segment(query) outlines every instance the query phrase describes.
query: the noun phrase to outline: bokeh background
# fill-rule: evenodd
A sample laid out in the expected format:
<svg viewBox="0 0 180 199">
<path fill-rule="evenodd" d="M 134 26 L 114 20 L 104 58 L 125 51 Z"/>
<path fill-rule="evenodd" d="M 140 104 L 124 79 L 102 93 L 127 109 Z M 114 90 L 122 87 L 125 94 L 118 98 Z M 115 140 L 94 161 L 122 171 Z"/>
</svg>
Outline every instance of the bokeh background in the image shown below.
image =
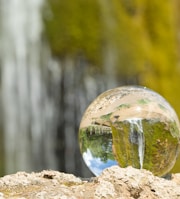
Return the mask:
<svg viewBox="0 0 180 199">
<path fill-rule="evenodd" d="M 124 85 L 140 85 L 148 87 L 158 92 L 168 100 L 180 117 L 180 86 L 180 1 L 176 0 L 110 0 L 69 0 L 65 1 L 61 0 L 0 0 L 0 176 L 18 171 L 39 171 L 45 169 L 54 169 L 86 177 L 92 176 L 82 160 L 79 149 L 78 140 L 78 130 L 80 121 L 84 111 L 91 101 L 102 92 L 111 88 Z M 180 159 L 179 159 L 171 172 L 180 172 Z"/>
</svg>

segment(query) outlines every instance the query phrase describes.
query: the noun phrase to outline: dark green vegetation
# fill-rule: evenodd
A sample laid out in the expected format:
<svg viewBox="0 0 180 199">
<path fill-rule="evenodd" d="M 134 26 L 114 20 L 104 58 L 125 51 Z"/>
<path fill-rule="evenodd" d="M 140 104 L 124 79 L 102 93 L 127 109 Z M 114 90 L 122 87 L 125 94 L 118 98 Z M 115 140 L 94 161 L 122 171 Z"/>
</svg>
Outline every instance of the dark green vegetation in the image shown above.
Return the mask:
<svg viewBox="0 0 180 199">
<path fill-rule="evenodd" d="M 99 126 L 93 125 L 95 126 L 91 126 L 88 128 L 84 128 L 80 130 L 79 134 L 79 138 L 81 153 L 83 153 L 87 151 L 88 148 L 91 152 L 93 157 L 96 158 L 100 158 L 102 162 L 107 162 L 107 160 L 114 160 L 114 156 L 112 150 L 112 134 L 110 131 L 110 129 L 105 129 L 102 131 Z"/>
</svg>

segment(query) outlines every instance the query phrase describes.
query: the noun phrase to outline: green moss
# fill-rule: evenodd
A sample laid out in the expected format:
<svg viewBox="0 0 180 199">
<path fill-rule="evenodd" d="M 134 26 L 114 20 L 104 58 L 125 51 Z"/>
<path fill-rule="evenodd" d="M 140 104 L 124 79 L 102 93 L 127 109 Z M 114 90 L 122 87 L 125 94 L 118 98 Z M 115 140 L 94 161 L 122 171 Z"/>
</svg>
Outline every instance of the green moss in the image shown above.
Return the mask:
<svg viewBox="0 0 180 199">
<path fill-rule="evenodd" d="M 139 102 L 137 103 L 142 104 L 147 104 L 151 101 L 148 99 L 141 99 L 137 101 Z"/>
<path fill-rule="evenodd" d="M 110 120 L 110 118 L 112 114 L 113 113 L 110 113 L 106 115 L 102 115 L 100 118 L 103 120 Z"/>
<path fill-rule="evenodd" d="M 146 1 L 143 14 L 143 21 L 144 33 L 148 42 L 148 50 L 146 66 L 146 70 L 142 74 L 141 79 L 141 83 L 155 90 L 163 95 L 175 108 L 179 114 L 180 113 L 180 109 L 177 102 L 180 98 L 179 94 L 175 91 L 178 90 L 179 80 L 177 77 L 179 77 L 179 71 L 177 70 L 178 66 L 178 46 L 176 20 L 175 9 L 176 5 L 170 1 L 158 1 L 154 0 L 152 1 Z"/>
<path fill-rule="evenodd" d="M 72 56 L 75 58 L 80 55 L 84 56 L 90 61 L 94 63 L 99 64 L 101 59 L 102 59 L 101 54 L 101 41 L 102 43 L 101 32 L 102 32 L 101 27 L 100 10 L 97 1 L 93 0 L 86 0 L 88 1 L 79 0 L 75 2 L 71 0 L 69 1 L 64 1 L 48 0 L 48 4 L 50 11 L 48 9 L 44 9 L 45 32 L 54 55 L 62 58 L 66 56 Z M 52 14 L 48 14 L 49 11 Z"/>
<path fill-rule="evenodd" d="M 118 109 L 125 108 L 130 108 L 130 104 L 120 104 L 122 105 L 118 106 Z"/>
<path fill-rule="evenodd" d="M 176 136 L 171 136 L 174 134 L 174 128 L 171 128 L 171 126 L 174 126 L 174 123 L 166 123 L 155 120 L 142 120 L 143 132 L 144 133 L 145 145 L 144 157 L 143 168 L 151 171 L 156 175 L 161 176 L 167 173 L 172 167 L 176 159 L 177 152 L 179 147 L 179 140 L 180 134 L 176 132 Z M 138 143 L 134 142 L 130 139 L 131 129 L 131 124 L 127 121 L 119 122 L 113 125 L 112 128 L 113 139 L 113 143 L 115 150 L 115 156 L 117 161 L 121 167 L 132 166 L 136 168 L 140 168 L 139 158 L 138 151 Z M 136 130 L 138 129 L 133 129 Z"/>
<path fill-rule="evenodd" d="M 53 54 L 59 58 L 63 58 L 67 56 L 71 56 L 75 59 L 82 56 L 90 62 L 102 69 L 101 67 L 106 59 L 106 50 L 110 50 L 113 54 L 114 58 L 112 58 L 111 63 L 114 67 L 114 72 L 121 81 L 134 78 L 140 83 L 163 93 L 170 91 L 169 96 L 175 104 L 175 97 L 172 91 L 173 85 L 179 85 L 179 73 L 176 69 L 178 58 L 177 48 L 178 49 L 176 21 L 174 13 L 174 4 L 169 0 L 165 2 L 162 0 L 158 1 L 154 0 L 150 1 L 144 0 L 113 0 L 108 2 L 104 1 L 100 2 L 93 0 L 62 1 L 52 0 L 47 0 L 49 8 L 44 9 L 44 16 L 45 34 L 48 39 Z"/>
<path fill-rule="evenodd" d="M 130 131 L 128 122 L 123 122 L 125 123 L 119 123 L 118 126 L 120 127 L 116 127 L 112 126 L 113 144 L 114 148 L 115 158 L 119 165 L 122 167 L 132 166 L 136 168 L 140 168 L 139 160 L 138 155 L 138 145 L 131 143 L 130 144 L 129 135 Z"/>
<path fill-rule="evenodd" d="M 134 76 L 139 72 L 142 70 L 143 65 L 145 61 L 145 55 L 146 51 L 143 44 L 144 43 L 142 35 L 141 25 L 138 21 L 137 19 L 138 15 L 136 12 L 132 15 L 129 13 L 122 1 L 114 0 L 109 7 L 111 8 L 111 12 L 110 14 L 111 16 L 114 20 L 114 30 L 112 33 L 109 31 L 111 35 L 108 36 L 111 37 L 111 41 L 117 53 L 117 58 L 116 62 L 117 74 L 122 78 L 129 76 Z"/>
</svg>

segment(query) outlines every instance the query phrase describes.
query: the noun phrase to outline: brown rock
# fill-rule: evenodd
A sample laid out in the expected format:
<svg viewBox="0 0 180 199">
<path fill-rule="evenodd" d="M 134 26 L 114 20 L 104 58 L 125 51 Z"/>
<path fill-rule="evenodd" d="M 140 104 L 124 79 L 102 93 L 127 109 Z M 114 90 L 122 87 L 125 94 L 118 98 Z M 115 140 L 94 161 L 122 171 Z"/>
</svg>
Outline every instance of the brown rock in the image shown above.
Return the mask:
<svg viewBox="0 0 180 199">
<path fill-rule="evenodd" d="M 125 168 L 121 168 L 117 166 L 114 166 L 103 171 L 103 172 L 99 177 L 93 178 L 89 181 L 85 181 L 73 175 L 69 174 L 61 173 L 57 171 L 48 171 L 46 170 L 39 173 L 31 173 L 19 172 L 15 174 L 11 175 L 4 176 L 3 178 L 0 178 L 0 199 L 9 198 L 13 199 L 17 198 L 22 199 L 28 198 L 26 199 L 47 199 L 82 199 L 80 198 L 89 199 L 98 199 L 102 198 L 107 199 L 115 198 L 120 199 L 131 199 L 135 198 L 142 199 L 169 199 L 171 198 L 176 199 L 180 199 L 180 174 L 172 174 L 172 180 L 168 180 L 154 176 L 151 172 L 144 170 L 139 170 L 131 167 Z"/>
</svg>

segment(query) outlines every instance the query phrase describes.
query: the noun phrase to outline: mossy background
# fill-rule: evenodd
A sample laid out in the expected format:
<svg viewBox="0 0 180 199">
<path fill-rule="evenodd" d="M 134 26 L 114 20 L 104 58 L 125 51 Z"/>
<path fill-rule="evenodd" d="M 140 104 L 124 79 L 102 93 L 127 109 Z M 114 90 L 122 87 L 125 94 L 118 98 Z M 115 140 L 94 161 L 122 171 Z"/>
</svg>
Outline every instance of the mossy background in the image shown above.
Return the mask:
<svg viewBox="0 0 180 199">
<path fill-rule="evenodd" d="M 179 36 L 180 28 L 180 18 L 179 11 L 180 5 L 179 1 L 147 0 L 128 0 L 130 1 L 120 0 L 105 1 L 89 0 L 85 1 L 79 0 L 75 2 L 71 0 L 67 1 L 47 0 L 47 5 L 44 9 L 44 16 L 45 34 L 51 47 L 53 55 L 59 59 L 63 59 L 69 56 L 76 60 L 79 56 L 83 56 L 90 63 L 92 68 L 95 68 L 103 73 L 103 66 L 106 60 L 105 53 L 108 49 L 112 52 L 113 56 L 109 71 L 113 72 L 115 78 L 122 84 L 134 83 L 146 86 L 158 92 L 166 98 L 172 105 L 180 117 L 180 108 L 179 104 L 180 98 L 179 86 L 180 80 L 180 54 L 179 56 L 180 42 Z M 180 159 L 172 171 L 176 172 L 180 172 Z"/>
<path fill-rule="evenodd" d="M 44 11 L 45 32 L 53 54 L 57 57 L 62 59 L 68 56 L 73 56 L 75 60 L 79 55 L 82 55 L 95 66 L 102 67 L 104 60 L 103 54 L 108 46 L 115 53 L 113 62 L 115 73 L 119 79 L 126 81 L 127 77 L 130 78 L 135 77 L 138 83 L 153 88 L 167 97 L 173 105 L 175 103 L 174 90 L 177 89 L 179 73 L 179 59 L 178 50 L 179 46 L 178 35 L 178 9 L 175 1 L 154 1 L 148 2 L 147 0 L 125 1 L 112 0 L 111 2 L 107 2 L 91 0 L 86 1 L 78 0 L 75 3 L 71 0 L 66 2 L 54 0 L 47 0 L 48 4 L 48 9 Z M 180 109 L 175 107 L 179 113 Z"/>
</svg>

